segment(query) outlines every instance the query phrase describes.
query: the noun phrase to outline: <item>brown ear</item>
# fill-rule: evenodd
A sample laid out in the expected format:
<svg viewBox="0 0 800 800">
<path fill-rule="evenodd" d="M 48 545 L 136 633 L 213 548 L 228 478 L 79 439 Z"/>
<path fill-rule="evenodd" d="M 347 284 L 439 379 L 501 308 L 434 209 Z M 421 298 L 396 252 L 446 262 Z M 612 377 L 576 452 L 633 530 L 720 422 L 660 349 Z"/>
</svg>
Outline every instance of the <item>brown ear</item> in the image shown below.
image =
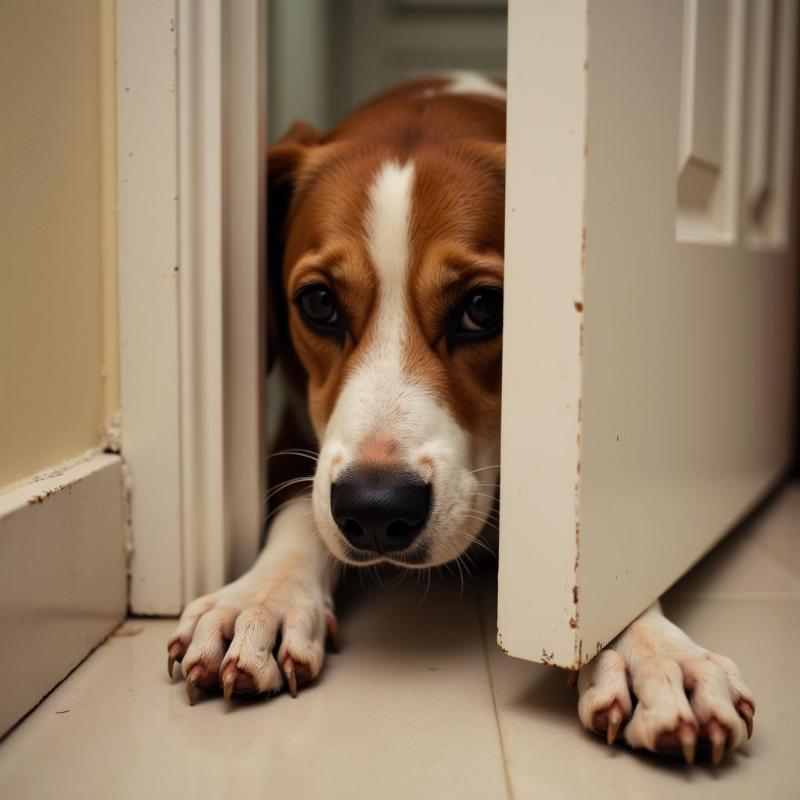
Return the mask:
<svg viewBox="0 0 800 800">
<path fill-rule="evenodd" d="M 477 141 L 470 144 L 472 149 L 478 157 L 491 172 L 502 181 L 505 182 L 506 162 L 506 146 L 505 142 L 488 141 Z"/>
<path fill-rule="evenodd" d="M 294 355 L 288 331 L 288 311 L 283 293 L 282 274 L 287 225 L 293 194 L 297 184 L 302 166 L 310 150 L 321 141 L 321 134 L 307 123 L 299 122 L 293 125 L 287 134 L 270 148 L 267 154 L 268 192 L 267 233 L 267 369 L 269 373 L 279 358 L 286 360 L 288 369 L 295 369 L 297 360 Z"/>
</svg>

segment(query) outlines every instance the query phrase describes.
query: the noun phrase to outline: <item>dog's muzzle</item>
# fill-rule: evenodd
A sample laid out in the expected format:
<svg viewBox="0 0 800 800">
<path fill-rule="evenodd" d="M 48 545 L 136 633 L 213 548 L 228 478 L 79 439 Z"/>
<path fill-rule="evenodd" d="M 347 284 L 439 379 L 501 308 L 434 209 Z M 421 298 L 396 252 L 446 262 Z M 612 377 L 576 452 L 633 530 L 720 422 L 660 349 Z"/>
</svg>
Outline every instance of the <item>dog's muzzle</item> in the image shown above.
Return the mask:
<svg viewBox="0 0 800 800">
<path fill-rule="evenodd" d="M 331 510 L 333 518 L 348 543 L 357 550 L 383 554 L 406 550 L 424 528 L 432 506 L 432 488 L 414 473 L 394 469 L 354 468 L 343 472 L 331 487 Z"/>
</svg>

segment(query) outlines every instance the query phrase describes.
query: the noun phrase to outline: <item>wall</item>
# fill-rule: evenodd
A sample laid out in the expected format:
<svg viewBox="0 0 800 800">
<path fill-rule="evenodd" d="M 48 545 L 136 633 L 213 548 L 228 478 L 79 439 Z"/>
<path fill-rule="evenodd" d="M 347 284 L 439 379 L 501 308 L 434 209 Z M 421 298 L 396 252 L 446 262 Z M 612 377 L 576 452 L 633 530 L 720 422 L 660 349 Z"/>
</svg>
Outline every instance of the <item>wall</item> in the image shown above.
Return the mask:
<svg viewBox="0 0 800 800">
<path fill-rule="evenodd" d="M 507 0 L 269 0 L 269 139 L 274 142 L 295 120 L 304 120 L 324 130 L 360 103 L 386 87 L 420 75 L 453 70 L 473 70 L 502 79 L 506 76 Z"/>
<path fill-rule="evenodd" d="M 0 143 L 0 488 L 98 445 L 103 431 L 118 407 L 114 205 L 114 107 L 113 0 L 5 0 L 0 6 L 0 108 L 4 109 Z"/>
</svg>

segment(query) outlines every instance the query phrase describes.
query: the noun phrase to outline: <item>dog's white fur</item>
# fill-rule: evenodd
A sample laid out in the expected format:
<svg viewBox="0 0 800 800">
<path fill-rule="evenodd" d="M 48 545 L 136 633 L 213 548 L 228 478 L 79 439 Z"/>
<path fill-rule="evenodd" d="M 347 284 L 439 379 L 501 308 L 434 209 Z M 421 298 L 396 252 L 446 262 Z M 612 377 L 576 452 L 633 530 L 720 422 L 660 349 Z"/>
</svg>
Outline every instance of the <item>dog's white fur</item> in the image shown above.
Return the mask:
<svg viewBox="0 0 800 800">
<path fill-rule="evenodd" d="M 630 720 L 624 730 L 625 739 L 631 746 L 656 751 L 659 747 L 659 737 L 666 732 L 678 730 L 681 722 L 694 731 L 703 731 L 715 720 L 724 729 L 728 748 L 738 748 L 748 735 L 748 728 L 736 708 L 743 701 L 754 708 L 754 699 L 736 664 L 730 659 L 702 648 L 691 640 L 682 630 L 664 617 L 659 603 L 655 603 L 579 673 L 579 717 L 586 728 L 593 729 L 595 716 L 607 709 L 616 701 L 622 710 L 623 721 Z M 637 700 L 634 710 L 631 689 Z"/>
<path fill-rule="evenodd" d="M 425 92 L 425 96 L 430 97 L 440 94 L 447 94 L 456 95 L 463 94 L 500 100 L 505 101 L 507 93 L 505 87 L 493 82 L 483 75 L 466 71 L 455 71 L 446 74 L 449 80 L 441 89 L 430 89 Z"/>
<path fill-rule="evenodd" d="M 489 493 L 478 493 L 477 468 L 482 482 L 497 481 L 498 442 L 474 443 L 449 411 L 404 366 L 403 348 L 407 329 L 407 280 L 414 166 L 412 159 L 403 164 L 388 160 L 374 179 L 366 223 L 368 248 L 380 282 L 377 323 L 368 351 L 342 389 L 327 425 L 317 432 L 321 447 L 311 498 L 297 498 L 279 511 L 270 530 L 268 544 L 249 573 L 215 593 L 195 600 L 186 608 L 170 644 L 186 651 L 181 664 L 185 677 L 200 663 L 209 674 L 223 671 L 229 664 L 252 675 L 255 690 L 274 693 L 284 685 L 280 666 L 288 656 L 306 666 L 308 678 L 317 676 L 324 658 L 326 616 L 332 608 L 331 594 L 338 570 L 324 546 L 345 561 L 344 542 L 330 513 L 330 488 L 337 475 L 349 466 L 369 437 L 382 436 L 392 439 L 404 464 L 420 472 L 434 484 L 435 509 L 419 541 L 427 547 L 429 565 L 454 560 L 469 547 L 480 530 L 493 503 Z M 699 732 L 715 721 L 724 729 L 728 747 L 738 747 L 748 731 L 736 707 L 743 701 L 753 707 L 753 699 L 734 662 L 701 648 L 664 617 L 656 603 L 579 673 L 579 714 L 584 727 L 597 727 L 597 717 L 616 705 L 630 745 L 656 751 L 663 735 L 678 730 Z M 501 91 L 493 84 L 459 77 L 448 87 L 451 92 Z M 279 653 L 272 652 L 280 634 Z M 639 701 L 634 710 L 631 689 Z"/>
</svg>

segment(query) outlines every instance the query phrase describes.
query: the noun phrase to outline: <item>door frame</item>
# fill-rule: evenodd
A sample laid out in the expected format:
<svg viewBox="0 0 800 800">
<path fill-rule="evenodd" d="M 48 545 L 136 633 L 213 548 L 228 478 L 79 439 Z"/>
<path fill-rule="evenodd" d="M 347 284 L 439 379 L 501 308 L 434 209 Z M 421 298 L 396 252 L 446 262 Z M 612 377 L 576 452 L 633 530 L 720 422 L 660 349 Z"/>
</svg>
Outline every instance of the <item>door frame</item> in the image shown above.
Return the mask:
<svg viewBox="0 0 800 800">
<path fill-rule="evenodd" d="M 265 495 L 264 418 L 265 321 L 264 317 L 267 0 L 151 0 L 119 0 L 117 8 L 117 50 L 119 278 L 122 408 L 122 452 L 132 480 L 133 555 L 131 565 L 130 609 L 137 614 L 177 614 L 190 597 L 212 590 L 239 574 L 253 561 L 259 547 Z"/>
</svg>

